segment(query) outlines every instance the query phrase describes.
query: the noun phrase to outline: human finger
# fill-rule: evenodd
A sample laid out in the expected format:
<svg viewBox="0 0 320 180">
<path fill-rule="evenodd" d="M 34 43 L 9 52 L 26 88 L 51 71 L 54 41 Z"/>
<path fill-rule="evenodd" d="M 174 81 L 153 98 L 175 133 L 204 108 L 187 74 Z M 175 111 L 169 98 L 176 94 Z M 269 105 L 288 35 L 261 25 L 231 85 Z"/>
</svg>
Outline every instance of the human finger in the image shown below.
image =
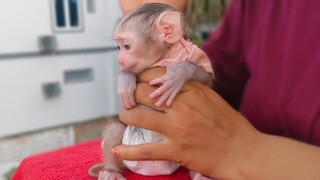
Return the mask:
<svg viewBox="0 0 320 180">
<path fill-rule="evenodd" d="M 119 157 L 123 159 L 130 160 L 160 160 L 167 159 L 167 156 L 172 153 L 170 153 L 170 148 L 162 148 L 164 147 L 168 147 L 165 141 L 158 141 L 160 142 L 155 142 L 146 144 L 138 145 L 119 145 L 112 148 L 113 152 Z"/>
<path fill-rule="evenodd" d="M 138 106 L 131 109 L 121 109 L 119 116 L 120 121 L 121 121 L 126 124 L 143 128 L 158 132 L 162 134 L 167 134 L 167 121 L 168 117 L 165 113 L 152 109 L 147 109 L 143 107 Z"/>
</svg>

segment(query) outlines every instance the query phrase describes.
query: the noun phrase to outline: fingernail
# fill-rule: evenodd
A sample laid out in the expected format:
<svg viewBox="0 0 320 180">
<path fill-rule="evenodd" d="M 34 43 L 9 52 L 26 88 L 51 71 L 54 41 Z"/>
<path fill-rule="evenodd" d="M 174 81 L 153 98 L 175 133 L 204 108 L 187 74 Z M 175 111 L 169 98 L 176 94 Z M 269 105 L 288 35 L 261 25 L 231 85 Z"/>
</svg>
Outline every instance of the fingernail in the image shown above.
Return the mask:
<svg viewBox="0 0 320 180">
<path fill-rule="evenodd" d="M 119 154 L 118 150 L 113 148 L 111 150 L 113 155 L 116 156 L 120 155 Z"/>
</svg>

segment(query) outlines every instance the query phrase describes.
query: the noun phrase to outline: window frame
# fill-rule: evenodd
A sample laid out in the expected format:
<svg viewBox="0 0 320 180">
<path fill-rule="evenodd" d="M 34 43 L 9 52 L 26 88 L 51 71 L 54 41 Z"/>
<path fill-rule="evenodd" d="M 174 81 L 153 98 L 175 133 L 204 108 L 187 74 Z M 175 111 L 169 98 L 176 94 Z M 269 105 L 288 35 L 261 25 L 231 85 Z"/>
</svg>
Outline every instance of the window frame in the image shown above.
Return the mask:
<svg viewBox="0 0 320 180">
<path fill-rule="evenodd" d="M 84 31 L 83 12 L 82 0 L 74 0 L 72 1 L 77 1 L 77 11 L 78 25 L 76 26 L 71 26 L 71 15 L 70 11 L 69 2 L 73 0 L 60 0 L 63 1 L 64 15 L 65 26 L 61 27 L 58 26 L 57 20 L 56 1 L 58 0 L 50 0 L 51 17 L 51 21 L 52 27 L 54 32 L 75 32 Z"/>
</svg>

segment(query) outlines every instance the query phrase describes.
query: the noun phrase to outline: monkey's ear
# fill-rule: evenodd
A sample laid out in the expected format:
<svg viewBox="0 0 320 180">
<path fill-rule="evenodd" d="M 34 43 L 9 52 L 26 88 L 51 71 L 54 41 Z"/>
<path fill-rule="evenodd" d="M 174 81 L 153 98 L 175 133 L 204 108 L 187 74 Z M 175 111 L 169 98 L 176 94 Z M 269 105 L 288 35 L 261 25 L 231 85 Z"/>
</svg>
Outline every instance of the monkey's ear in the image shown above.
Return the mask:
<svg viewBox="0 0 320 180">
<path fill-rule="evenodd" d="M 163 34 L 164 41 L 165 41 L 168 43 L 174 43 L 178 41 L 183 35 L 181 21 L 181 17 L 180 13 L 176 12 L 163 12 L 159 17 L 157 23 L 157 27 L 159 31 Z"/>
</svg>

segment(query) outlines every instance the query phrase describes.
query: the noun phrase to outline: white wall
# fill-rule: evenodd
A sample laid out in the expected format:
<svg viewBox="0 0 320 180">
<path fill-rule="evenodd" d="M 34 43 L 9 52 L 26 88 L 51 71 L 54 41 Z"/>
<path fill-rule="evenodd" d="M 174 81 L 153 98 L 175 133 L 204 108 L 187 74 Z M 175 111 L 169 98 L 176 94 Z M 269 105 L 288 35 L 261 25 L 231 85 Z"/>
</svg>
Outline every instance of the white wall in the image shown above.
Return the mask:
<svg viewBox="0 0 320 180">
<path fill-rule="evenodd" d="M 87 4 L 88 0 L 79 0 L 82 8 L 80 15 L 82 17 L 84 26 L 82 30 L 74 32 L 64 32 L 58 33 L 53 31 L 53 19 L 52 4 L 53 0 L 0 0 L 0 54 L 14 54 L 24 52 L 35 52 L 39 51 L 38 42 L 38 37 L 42 35 L 54 35 L 57 37 L 58 45 L 58 50 L 78 49 L 87 48 L 108 47 L 114 45 L 112 34 L 114 24 L 120 15 L 120 13 L 117 1 L 113 0 L 94 0 L 96 5 L 96 9 L 95 13 L 88 13 L 87 8 Z"/>
<path fill-rule="evenodd" d="M 96 7 L 95 13 L 88 13 L 87 8 L 87 0 L 78 0 L 81 4 L 81 15 L 83 27 L 80 31 L 60 32 L 54 31 L 53 25 L 52 6 L 53 0 L 0 0 L 0 137 L 56 126 L 107 116 L 117 115 L 118 111 L 118 101 L 115 92 L 115 77 L 118 72 L 118 68 L 116 64 L 116 51 L 111 50 L 114 46 L 112 34 L 114 24 L 120 15 L 117 1 L 101 0 L 94 0 Z M 92 79 L 88 81 L 68 84 L 64 80 L 66 70 L 92 69 Z M 38 37 L 44 35 L 56 36 L 57 46 L 55 51 L 49 54 L 41 53 L 38 43 Z M 47 98 L 42 91 L 43 83 L 58 82 L 61 87 L 61 93 L 56 96 Z"/>
</svg>

